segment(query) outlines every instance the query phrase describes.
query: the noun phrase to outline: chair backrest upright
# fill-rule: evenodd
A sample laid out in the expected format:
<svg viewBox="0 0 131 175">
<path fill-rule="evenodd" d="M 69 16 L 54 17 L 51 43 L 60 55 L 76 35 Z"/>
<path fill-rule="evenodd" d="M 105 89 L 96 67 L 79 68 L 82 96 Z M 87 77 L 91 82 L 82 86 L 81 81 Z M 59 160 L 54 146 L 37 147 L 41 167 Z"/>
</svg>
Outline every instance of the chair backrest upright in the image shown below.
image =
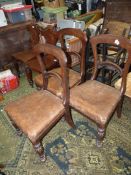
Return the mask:
<svg viewBox="0 0 131 175">
<path fill-rule="evenodd" d="M 92 80 L 95 79 L 96 79 L 99 69 L 105 67 L 106 69 L 110 69 L 115 71 L 115 70 L 119 73 L 122 78 L 122 81 L 120 90 L 122 95 L 125 93 L 126 87 L 126 78 L 129 71 L 129 70 L 131 63 L 131 41 L 124 37 L 120 37 L 109 34 L 102 34 L 91 38 L 90 41 L 92 46 L 94 58 L 94 71 L 92 76 Z M 128 57 L 124 67 L 124 69 L 123 69 L 118 65 L 117 64 L 112 62 L 108 60 L 100 60 L 98 56 L 97 49 L 97 45 L 100 44 L 109 44 L 119 46 L 127 51 L 127 53 Z"/>
<path fill-rule="evenodd" d="M 65 28 L 58 31 L 58 38 L 61 45 L 61 47 L 67 54 L 67 59 L 69 55 L 68 54 L 68 52 L 69 54 L 68 49 L 66 45 L 66 41 L 65 37 L 67 36 L 67 39 L 70 35 L 71 36 L 78 38 L 81 43 L 81 47 L 79 53 L 78 52 L 74 52 L 74 55 L 77 54 L 75 55 L 79 57 L 80 69 L 81 78 L 82 82 L 85 76 L 85 70 L 86 72 L 85 68 L 86 50 L 87 39 L 88 41 L 86 33 L 79 29 L 73 28 Z M 71 54 L 73 55 L 73 52 L 70 54 L 71 57 Z"/>
<path fill-rule="evenodd" d="M 129 0 L 106 0 L 105 5 L 104 14 L 104 18 L 102 26 L 99 26 L 97 30 L 96 34 L 101 33 L 110 33 L 116 35 L 128 37 L 128 32 L 130 31 L 131 19 L 130 21 L 131 16 L 131 12 L 130 14 L 131 8 L 131 1 Z"/>
<path fill-rule="evenodd" d="M 58 41 L 57 32 L 58 31 L 55 31 L 53 27 L 48 26 L 44 28 L 43 28 L 36 23 L 30 25 L 28 26 L 28 30 L 30 33 L 30 37 L 31 45 L 32 49 L 36 44 L 43 42 L 41 43 L 46 43 L 44 42 L 51 44 L 56 45 L 57 41 Z"/>
<path fill-rule="evenodd" d="M 44 29 L 41 27 L 39 27 L 40 32 L 41 36 L 43 36 L 45 38 L 45 42 L 51 44 L 56 45 L 57 41 L 58 41 L 58 37 L 56 29 L 53 27 L 49 27 L 51 26 L 47 27 Z"/>
<path fill-rule="evenodd" d="M 32 48 L 37 44 L 39 43 L 40 39 L 40 33 L 38 25 L 34 23 L 34 24 L 29 25 L 28 28 L 29 33 L 30 31 L 30 36 L 31 48 Z"/>
<path fill-rule="evenodd" d="M 43 89 L 46 90 L 47 90 L 48 82 L 48 78 L 52 76 L 53 76 L 58 79 L 61 83 L 61 85 L 63 89 L 63 93 L 62 97 L 63 103 L 65 106 L 69 104 L 69 86 L 68 88 L 69 81 L 67 65 L 67 58 L 63 50 L 62 49 L 50 44 L 46 44 L 48 43 L 44 44 L 38 44 L 34 47 L 34 51 L 36 55 L 40 65 L 43 79 Z M 43 59 L 47 59 L 48 57 L 48 55 L 50 55 L 56 58 L 58 61 L 61 68 L 61 74 L 50 72 L 47 71 Z M 43 53 L 44 57 L 42 55 Z"/>
</svg>

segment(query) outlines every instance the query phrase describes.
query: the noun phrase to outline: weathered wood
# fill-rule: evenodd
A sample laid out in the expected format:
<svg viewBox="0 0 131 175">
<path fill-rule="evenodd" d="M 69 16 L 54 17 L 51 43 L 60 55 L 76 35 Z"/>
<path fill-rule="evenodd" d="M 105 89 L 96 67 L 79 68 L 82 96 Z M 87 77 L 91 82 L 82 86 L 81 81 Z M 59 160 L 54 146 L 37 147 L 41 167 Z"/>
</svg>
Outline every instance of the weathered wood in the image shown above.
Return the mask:
<svg viewBox="0 0 131 175">
<path fill-rule="evenodd" d="M 106 21 L 104 22 L 112 20 L 116 20 L 124 22 L 131 23 L 131 0 L 107 0 L 106 3 Z"/>
<path fill-rule="evenodd" d="M 4 27 L 1 27 L 0 30 L 0 68 L 1 68 L 5 65 L 11 62 L 12 58 L 11 55 L 16 52 L 28 49 L 29 48 L 30 48 L 30 39 L 29 30 L 28 32 L 27 27 L 34 21 L 27 21 L 29 22 L 25 22 L 17 24 L 10 24 Z"/>
</svg>

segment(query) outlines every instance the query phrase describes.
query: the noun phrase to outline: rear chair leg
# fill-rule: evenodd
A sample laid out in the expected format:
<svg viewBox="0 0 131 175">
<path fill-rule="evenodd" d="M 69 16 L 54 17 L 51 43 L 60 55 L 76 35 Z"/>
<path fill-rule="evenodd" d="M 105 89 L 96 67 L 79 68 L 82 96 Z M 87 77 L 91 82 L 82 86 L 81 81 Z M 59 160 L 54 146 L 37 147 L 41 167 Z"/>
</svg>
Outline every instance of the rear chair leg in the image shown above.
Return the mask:
<svg viewBox="0 0 131 175">
<path fill-rule="evenodd" d="M 122 98 L 118 105 L 117 110 L 117 117 L 120 118 L 121 118 L 122 108 L 124 97 L 122 97 Z"/>
<path fill-rule="evenodd" d="M 71 109 L 69 107 L 67 110 L 66 108 L 65 118 L 66 122 L 73 128 L 75 128 L 75 126 L 74 122 L 72 118 Z"/>
<path fill-rule="evenodd" d="M 15 69 L 17 73 L 17 75 L 20 79 L 20 74 L 19 65 L 17 61 L 15 61 L 14 64 Z"/>
<path fill-rule="evenodd" d="M 33 83 L 32 70 L 27 66 L 26 65 L 25 70 L 26 76 L 30 86 L 33 87 Z"/>
</svg>

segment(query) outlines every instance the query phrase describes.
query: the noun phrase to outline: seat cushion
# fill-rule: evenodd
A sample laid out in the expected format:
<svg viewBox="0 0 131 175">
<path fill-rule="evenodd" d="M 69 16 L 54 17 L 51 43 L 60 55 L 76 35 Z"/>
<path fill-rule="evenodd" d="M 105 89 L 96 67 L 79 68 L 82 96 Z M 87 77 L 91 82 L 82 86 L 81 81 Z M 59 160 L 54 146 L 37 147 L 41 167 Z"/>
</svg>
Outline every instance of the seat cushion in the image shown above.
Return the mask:
<svg viewBox="0 0 131 175">
<path fill-rule="evenodd" d="M 128 35 L 130 28 L 130 24 L 125 22 L 118 21 L 114 20 L 112 20 L 108 21 L 108 23 L 106 24 L 106 28 L 109 29 L 109 33 L 116 35 L 121 36 L 123 35 L 123 31 L 126 29 L 125 37 L 128 37 Z"/>
<path fill-rule="evenodd" d="M 11 120 L 15 122 L 15 123 L 28 137 L 32 142 L 33 143 L 36 141 L 50 129 L 60 118 L 64 114 L 65 110 L 63 105 L 60 99 L 51 93 L 50 92 L 41 90 L 33 93 L 18 100 L 14 102 L 12 102 L 5 107 L 5 110 L 9 116 Z"/>
<path fill-rule="evenodd" d="M 30 50 L 26 50 L 21 52 L 18 52 L 12 55 L 15 59 L 19 60 L 25 63 L 30 60 L 34 58 L 35 58 L 35 56 L 31 49 Z"/>
<path fill-rule="evenodd" d="M 60 82 L 61 84 L 60 80 L 55 77 L 50 77 L 48 83 L 48 89 L 55 94 L 60 97 L 62 96 L 62 88 Z M 76 85 L 76 84 L 80 82 L 80 74 L 77 72 L 71 69 L 69 69 L 69 84 L 70 88 L 71 88 Z M 35 84 L 40 87 L 44 86 L 43 85 L 43 81 L 42 74 L 38 74 L 40 75 L 37 75 L 34 79 Z M 61 69 L 59 68 L 55 68 L 57 69 L 54 69 L 50 72 L 55 72 L 59 74 L 61 73 Z"/>
<path fill-rule="evenodd" d="M 70 94 L 70 104 L 71 106 L 79 111 L 92 120 L 101 125 L 105 125 L 108 120 L 116 107 L 116 106 L 120 99 L 120 92 L 114 88 L 94 80 L 90 80 L 86 82 L 71 89 Z"/>
<path fill-rule="evenodd" d="M 129 73 L 128 74 L 127 79 L 126 90 L 125 95 L 131 98 L 131 72 Z M 122 78 L 121 78 L 117 80 L 114 86 L 116 87 L 114 88 L 120 89 L 121 86 L 121 82 Z"/>
</svg>

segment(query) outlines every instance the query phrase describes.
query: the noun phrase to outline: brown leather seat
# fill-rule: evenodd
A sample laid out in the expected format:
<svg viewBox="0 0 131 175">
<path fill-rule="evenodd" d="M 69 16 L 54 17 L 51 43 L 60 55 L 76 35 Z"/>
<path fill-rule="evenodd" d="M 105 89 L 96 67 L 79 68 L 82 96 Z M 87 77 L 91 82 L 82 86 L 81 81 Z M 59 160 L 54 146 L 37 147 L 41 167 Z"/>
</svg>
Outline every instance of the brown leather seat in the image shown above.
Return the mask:
<svg viewBox="0 0 131 175">
<path fill-rule="evenodd" d="M 30 140 L 34 143 L 40 138 L 41 134 L 42 133 L 49 129 L 52 125 L 52 124 L 57 122 L 61 117 L 62 113 L 63 115 L 65 111 L 64 106 L 58 98 L 50 92 L 49 91 L 45 91 L 41 90 L 33 93 L 30 95 L 23 97 L 17 101 L 13 102 L 6 107 L 5 109 L 12 120 L 16 122 L 16 125 L 27 135 Z M 43 109 L 43 105 L 45 105 L 44 110 Z M 38 104 L 40 105 L 35 105 Z"/>
<path fill-rule="evenodd" d="M 86 82 L 74 87 L 70 91 L 70 106 L 72 107 L 82 114 L 96 123 L 98 127 L 98 135 L 97 146 L 101 146 L 103 138 L 104 138 L 105 132 L 106 127 L 112 116 L 115 110 L 117 110 L 118 117 L 120 117 L 121 116 L 122 106 L 123 99 L 126 88 L 126 79 L 129 68 L 131 64 L 131 41 L 123 37 L 114 36 L 110 34 L 101 34 L 101 35 L 93 37 L 92 37 L 90 41 L 93 49 L 94 59 L 94 71 L 91 80 L 86 81 Z M 106 60 L 104 61 L 98 58 L 97 47 L 99 44 L 103 44 L 107 43 L 119 45 L 122 48 L 126 49 L 128 54 L 127 62 L 125 64 L 124 70 L 114 63 L 111 63 L 113 62 Z M 102 83 L 97 80 L 97 76 L 99 71 L 103 68 L 105 68 L 113 71 L 123 78 L 122 79 L 121 87 L 119 90 L 112 87 L 108 85 Z"/>
<path fill-rule="evenodd" d="M 93 80 L 89 80 L 77 87 L 74 87 L 72 91 L 71 89 L 70 96 L 70 102 L 71 106 L 75 107 L 78 111 L 80 111 L 84 114 L 85 114 L 92 120 L 94 120 L 101 125 L 105 125 L 110 115 L 110 111 L 113 111 L 120 99 L 120 91 L 118 91 L 112 87 L 109 86 L 97 81 Z M 97 88 L 97 93 L 96 91 Z"/>
<path fill-rule="evenodd" d="M 52 45 L 46 44 L 37 44 L 34 49 L 40 63 L 41 70 L 43 73 L 43 81 L 45 82 L 42 90 L 33 92 L 32 94 L 22 97 L 16 101 L 12 102 L 5 107 L 5 110 L 7 113 L 12 122 L 17 129 L 18 131 L 18 128 L 27 136 L 32 143 L 35 149 L 38 153 L 39 154 L 42 161 L 45 161 L 45 157 L 44 150 L 42 144 L 42 140 L 44 136 L 48 133 L 51 128 L 55 126 L 58 121 L 64 116 L 67 122 L 74 128 L 74 124 L 71 117 L 69 107 L 69 94 L 68 81 L 67 60 L 66 56 L 62 50 Z M 48 77 L 52 76 L 55 78 L 59 78 L 54 74 L 49 75 L 51 74 L 50 73 L 46 71 L 45 66 L 42 60 L 44 56 L 41 56 L 41 53 L 46 54 L 50 54 L 58 60 L 60 65 L 61 71 L 61 78 L 59 79 L 62 90 L 62 94 L 61 98 L 59 98 L 47 90 L 47 81 Z M 46 56 L 45 59 L 47 58 Z"/>
<path fill-rule="evenodd" d="M 61 45 L 61 47 L 65 52 L 67 56 L 68 60 L 69 72 L 69 84 L 70 88 L 74 87 L 75 85 L 80 83 L 84 81 L 85 79 L 85 58 L 86 46 L 87 38 L 85 33 L 79 29 L 66 28 L 58 31 L 58 38 Z M 77 51 L 79 52 L 73 51 L 68 51 L 68 47 L 67 49 L 65 41 L 65 36 L 74 36 L 75 38 L 77 37 L 81 43 L 81 48 Z M 58 81 L 57 82 L 52 79 L 49 79 L 49 89 L 54 92 L 52 93 L 59 94 L 61 97 L 61 92 L 60 88 L 59 87 L 60 85 Z M 80 65 L 80 73 L 77 72 L 72 69 L 71 68 L 72 60 L 71 56 L 75 56 L 79 60 L 78 64 Z M 34 81 L 37 87 L 41 87 L 43 86 L 42 75 L 39 75 L 34 78 Z M 58 69 L 52 69 L 51 72 L 54 72 L 60 75 L 61 76 L 59 67 Z M 60 92 L 58 91 L 60 90 Z"/>
</svg>

